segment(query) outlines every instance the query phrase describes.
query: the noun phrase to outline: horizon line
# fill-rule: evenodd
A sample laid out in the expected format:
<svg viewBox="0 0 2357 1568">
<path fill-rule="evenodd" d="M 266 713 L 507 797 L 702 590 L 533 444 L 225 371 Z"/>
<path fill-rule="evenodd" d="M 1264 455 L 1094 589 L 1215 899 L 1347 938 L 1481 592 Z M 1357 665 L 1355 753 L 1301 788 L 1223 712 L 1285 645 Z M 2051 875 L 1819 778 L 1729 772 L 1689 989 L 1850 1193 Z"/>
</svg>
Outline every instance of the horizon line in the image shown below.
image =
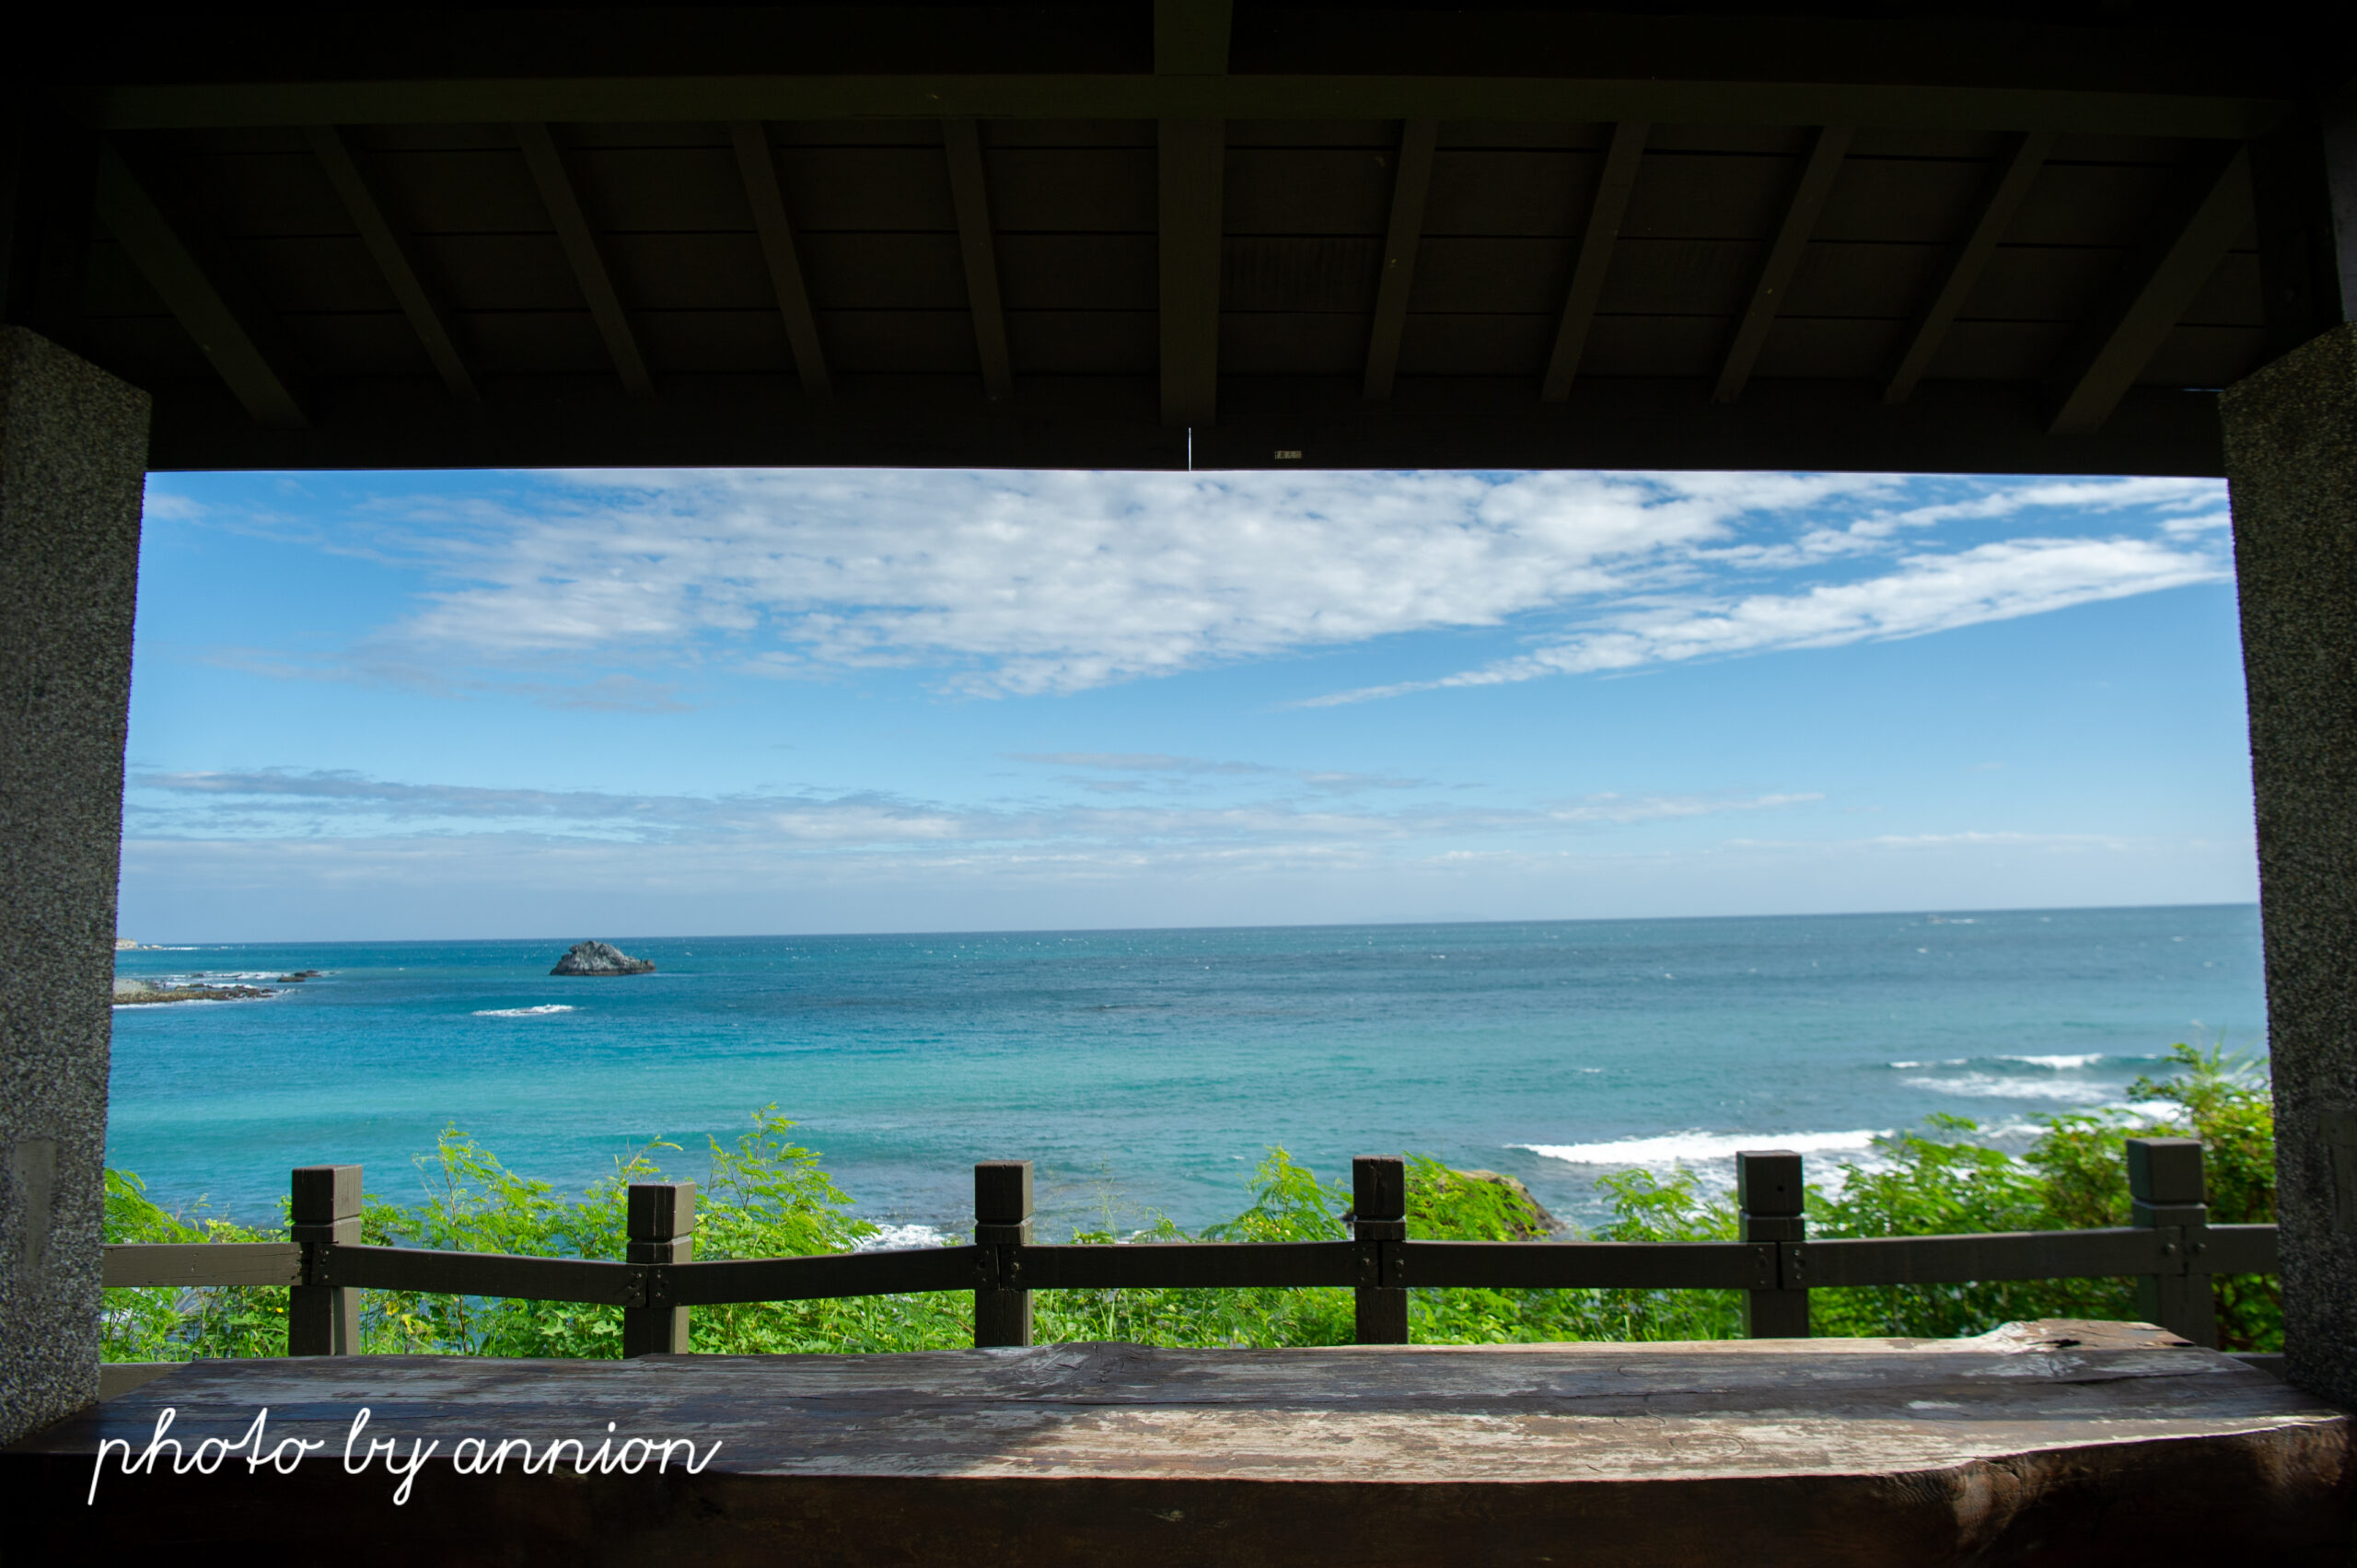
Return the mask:
<svg viewBox="0 0 2357 1568">
<path fill-rule="evenodd" d="M 174 942 L 137 942 L 134 947 L 115 947 L 114 953 L 214 947 L 378 946 L 465 943 L 537 943 L 589 940 L 647 942 L 1101 935 L 1275 931 L 1364 930 L 1518 925 L 1589 925 L 1740 920 L 1839 920 L 1905 915 L 1928 917 L 2104 912 L 2180 910 L 2258 909 L 2257 900 L 2188 903 L 2003 906 L 1904 905 L 1851 911 L 1762 912 L 1675 915 L 1498 918 L 1156 925 L 1144 926 L 981 927 L 955 930 L 891 930 L 658 934 L 583 938 L 537 935 L 497 936 L 195 939 Z M 115 941 L 128 940 L 119 930 Z"/>
</svg>

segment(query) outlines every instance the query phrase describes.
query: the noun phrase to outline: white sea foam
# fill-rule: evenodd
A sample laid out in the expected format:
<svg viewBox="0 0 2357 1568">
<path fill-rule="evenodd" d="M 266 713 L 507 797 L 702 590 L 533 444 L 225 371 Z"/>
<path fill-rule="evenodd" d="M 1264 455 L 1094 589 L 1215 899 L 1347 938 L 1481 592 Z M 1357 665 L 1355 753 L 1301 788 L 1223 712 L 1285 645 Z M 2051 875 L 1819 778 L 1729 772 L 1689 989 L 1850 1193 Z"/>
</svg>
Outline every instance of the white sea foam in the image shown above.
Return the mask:
<svg viewBox="0 0 2357 1568">
<path fill-rule="evenodd" d="M 2078 1070 L 2087 1068 L 2106 1060 L 2104 1053 L 2085 1053 L 2080 1054 L 2028 1055 L 2002 1055 L 1995 1060 L 2040 1066 L 2059 1070 Z"/>
<path fill-rule="evenodd" d="M 945 1244 L 948 1238 L 945 1232 L 935 1226 L 919 1224 L 880 1225 L 877 1234 L 861 1240 L 853 1249 L 859 1252 L 937 1247 Z"/>
<path fill-rule="evenodd" d="M 1888 1068 L 1898 1070 L 1920 1070 L 1932 1067 L 1951 1066 L 1960 1066 L 1968 1064 L 1970 1059 L 1966 1058 L 1921 1061 L 1895 1061 L 1886 1063 Z"/>
<path fill-rule="evenodd" d="M 2051 1079 L 2005 1076 L 1982 1072 L 1945 1077 L 1920 1077 L 1904 1080 L 1909 1086 L 1969 1098 L 2036 1099 L 2090 1105 L 2105 1104 L 2117 1097 L 2118 1089 L 2082 1082 L 2057 1082 Z"/>
<path fill-rule="evenodd" d="M 1773 1148 L 1805 1154 L 1864 1152 L 1882 1132 L 1872 1129 L 1845 1132 L 1724 1134 L 1695 1131 L 1601 1143 L 1563 1145 L 1520 1144 L 1509 1145 L 1549 1158 L 1579 1165 L 1657 1167 L 1730 1159 L 1739 1151 Z"/>
<path fill-rule="evenodd" d="M 577 1009 L 573 1005 L 550 1004 L 518 1008 L 478 1010 L 471 1016 L 490 1017 L 529 1017 L 571 1012 Z"/>
</svg>

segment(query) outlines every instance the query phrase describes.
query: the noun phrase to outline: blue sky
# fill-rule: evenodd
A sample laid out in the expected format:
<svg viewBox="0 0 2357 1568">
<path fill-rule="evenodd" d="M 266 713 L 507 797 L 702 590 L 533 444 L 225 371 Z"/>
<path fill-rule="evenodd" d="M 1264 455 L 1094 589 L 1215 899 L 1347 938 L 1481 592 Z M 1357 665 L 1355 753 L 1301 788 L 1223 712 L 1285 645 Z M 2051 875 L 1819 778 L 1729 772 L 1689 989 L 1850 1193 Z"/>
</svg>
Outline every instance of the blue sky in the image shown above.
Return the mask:
<svg viewBox="0 0 2357 1568">
<path fill-rule="evenodd" d="M 606 935 L 1602 917 L 2250 900 L 2257 888 L 2224 487 L 2204 481 L 1761 474 L 776 472 L 157 474 L 149 484 L 131 733 L 122 930 L 145 941 Z"/>
</svg>

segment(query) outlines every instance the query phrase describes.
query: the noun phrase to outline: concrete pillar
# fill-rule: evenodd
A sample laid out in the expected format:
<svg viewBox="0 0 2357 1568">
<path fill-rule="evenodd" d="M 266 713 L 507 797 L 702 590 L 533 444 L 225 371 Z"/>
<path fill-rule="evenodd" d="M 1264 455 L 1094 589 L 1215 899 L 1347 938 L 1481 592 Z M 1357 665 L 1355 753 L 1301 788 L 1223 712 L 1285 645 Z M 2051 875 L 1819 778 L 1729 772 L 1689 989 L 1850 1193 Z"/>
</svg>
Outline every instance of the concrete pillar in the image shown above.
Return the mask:
<svg viewBox="0 0 2357 1568">
<path fill-rule="evenodd" d="M 2232 500 L 2253 757 L 2270 1047 L 2274 1078 L 2287 1373 L 2292 1383 L 2345 1407 L 2357 1408 L 2357 322 L 2328 331 L 2227 389 L 2221 401 Z"/>
<path fill-rule="evenodd" d="M 150 403 L 148 397 L 26 329 L 0 325 L 0 1443 L 87 1404 L 96 1398 L 102 1177 L 110 1045 L 110 1007 L 136 566 Z"/>
</svg>

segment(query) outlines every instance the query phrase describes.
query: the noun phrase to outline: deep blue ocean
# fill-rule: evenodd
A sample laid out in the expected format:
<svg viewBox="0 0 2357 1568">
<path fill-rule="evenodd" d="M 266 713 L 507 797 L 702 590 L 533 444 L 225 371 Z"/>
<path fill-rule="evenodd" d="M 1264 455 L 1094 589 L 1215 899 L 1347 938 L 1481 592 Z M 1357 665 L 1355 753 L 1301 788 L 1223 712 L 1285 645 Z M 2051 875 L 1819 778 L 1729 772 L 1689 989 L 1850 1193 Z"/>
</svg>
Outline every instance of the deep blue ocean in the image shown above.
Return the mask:
<svg viewBox="0 0 2357 1568">
<path fill-rule="evenodd" d="M 1820 1170 L 1934 1111 L 1969 1116 L 2018 1147 L 2039 1115 L 2111 1104 L 2177 1040 L 2264 1050 L 2258 911 L 2231 906 L 2064 912 L 980 935 L 611 940 L 660 970 L 630 979 L 553 979 L 546 971 L 575 936 L 542 941 L 226 946 L 122 952 L 118 974 L 266 977 L 313 967 L 326 974 L 267 999 L 115 1008 L 109 1162 L 142 1174 L 158 1201 L 267 1220 L 296 1164 L 361 1161 L 371 1191 L 405 1201 L 420 1191 L 414 1157 L 455 1121 L 518 1171 L 577 1189 L 649 1139 L 682 1144 L 665 1168 L 698 1177 L 708 1136 L 734 1140 L 754 1108 L 777 1104 L 869 1218 L 949 1229 L 970 1219 L 970 1164 L 1007 1156 L 1036 1160 L 1047 1234 L 1110 1215 L 1123 1228 L 1157 1211 L 1195 1227 L 1246 1206 L 1245 1178 L 1270 1144 L 1343 1179 L 1351 1155 L 1407 1150 L 1516 1175 L 1567 1217 L 1593 1217 L 1598 1174 L 1682 1162 L 1724 1183 L 1736 1147 L 1798 1146 Z"/>
</svg>

